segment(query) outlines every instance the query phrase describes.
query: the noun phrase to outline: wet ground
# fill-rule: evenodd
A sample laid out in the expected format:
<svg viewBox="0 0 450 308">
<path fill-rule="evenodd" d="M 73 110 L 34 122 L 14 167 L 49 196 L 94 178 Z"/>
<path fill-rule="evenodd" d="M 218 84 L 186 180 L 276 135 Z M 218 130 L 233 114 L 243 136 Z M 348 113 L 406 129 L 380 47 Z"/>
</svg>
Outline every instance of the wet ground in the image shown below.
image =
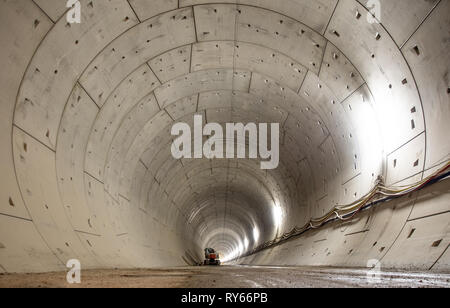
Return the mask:
<svg viewBox="0 0 450 308">
<path fill-rule="evenodd" d="M 450 274 L 442 274 L 426 272 L 382 272 L 378 280 L 368 280 L 368 271 L 364 269 L 345 269 L 314 267 L 270 267 L 223 266 L 219 267 L 188 267 L 184 268 L 128 270 L 90 270 L 82 271 L 81 284 L 77 285 L 69 285 L 66 281 L 66 273 L 62 272 L 56 273 L 30 274 L 0 274 L 0 288 L 6 287 L 71 288 L 113 287 L 124 288 L 122 287 L 169 288 L 173 287 L 182 288 L 282 288 L 315 287 L 326 287 L 330 288 L 339 287 L 439 287 L 450 288 Z"/>
</svg>

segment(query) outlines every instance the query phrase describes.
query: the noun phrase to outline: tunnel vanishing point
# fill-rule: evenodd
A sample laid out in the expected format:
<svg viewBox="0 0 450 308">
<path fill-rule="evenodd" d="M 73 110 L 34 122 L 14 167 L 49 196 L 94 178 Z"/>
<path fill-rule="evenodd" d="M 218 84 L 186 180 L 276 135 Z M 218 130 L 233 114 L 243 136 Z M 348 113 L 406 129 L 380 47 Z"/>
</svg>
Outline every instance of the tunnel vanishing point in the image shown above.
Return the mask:
<svg viewBox="0 0 450 308">
<path fill-rule="evenodd" d="M 214 247 L 228 264 L 305 266 L 364 267 L 375 259 L 383 268 L 445 272 L 450 270 L 450 182 L 449 176 L 450 134 L 450 0 L 238 0 L 79 0 L 80 22 L 69 22 L 66 0 L 0 0 L 0 139 L 0 273 L 66 271 L 67 260 L 79 259 L 83 269 L 144 268 L 187 266 L 203 262 L 203 248 Z M 192 123 L 195 115 L 201 115 L 205 123 L 279 123 L 279 167 L 267 171 L 260 168 L 261 159 L 175 159 L 171 154 L 171 127 L 178 122 Z"/>
</svg>

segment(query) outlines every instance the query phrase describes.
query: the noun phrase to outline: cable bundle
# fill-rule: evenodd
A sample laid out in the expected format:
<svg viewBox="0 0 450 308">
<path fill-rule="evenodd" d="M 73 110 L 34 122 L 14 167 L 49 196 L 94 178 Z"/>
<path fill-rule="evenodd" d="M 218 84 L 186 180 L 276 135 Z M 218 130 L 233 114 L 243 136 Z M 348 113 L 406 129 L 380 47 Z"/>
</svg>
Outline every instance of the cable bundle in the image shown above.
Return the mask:
<svg viewBox="0 0 450 308">
<path fill-rule="evenodd" d="M 302 227 L 295 227 L 290 231 L 271 241 L 266 242 L 259 246 L 245 256 L 251 255 L 260 251 L 282 243 L 295 236 L 299 236 L 309 230 L 313 229 L 317 229 L 332 221 L 338 220 L 343 221 L 351 220 L 357 214 L 363 210 L 384 202 L 401 197 L 420 190 L 441 180 L 450 176 L 450 161 L 433 174 L 419 182 L 409 186 L 395 186 L 385 187 L 380 178 L 375 186 L 370 192 L 360 199 L 348 205 L 335 207 L 326 214 L 320 218 L 312 219 Z"/>
</svg>

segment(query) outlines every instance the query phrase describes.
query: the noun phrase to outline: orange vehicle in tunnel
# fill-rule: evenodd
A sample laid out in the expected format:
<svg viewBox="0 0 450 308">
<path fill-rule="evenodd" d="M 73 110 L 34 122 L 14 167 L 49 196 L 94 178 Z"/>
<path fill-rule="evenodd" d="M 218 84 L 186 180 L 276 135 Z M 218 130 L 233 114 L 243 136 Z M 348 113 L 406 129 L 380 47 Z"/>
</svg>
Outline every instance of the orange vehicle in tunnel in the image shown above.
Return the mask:
<svg viewBox="0 0 450 308">
<path fill-rule="evenodd" d="M 205 251 L 205 256 L 204 265 L 218 265 L 218 267 L 221 263 L 220 258 L 219 260 L 219 255 L 214 249 L 210 248 L 206 248 Z"/>
</svg>

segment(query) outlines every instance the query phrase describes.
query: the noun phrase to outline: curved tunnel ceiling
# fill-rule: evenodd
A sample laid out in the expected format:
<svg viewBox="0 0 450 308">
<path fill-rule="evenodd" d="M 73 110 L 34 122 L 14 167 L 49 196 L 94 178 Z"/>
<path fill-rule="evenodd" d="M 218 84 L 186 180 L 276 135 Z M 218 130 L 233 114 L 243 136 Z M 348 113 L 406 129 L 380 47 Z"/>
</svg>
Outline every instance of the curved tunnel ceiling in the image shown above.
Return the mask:
<svg viewBox="0 0 450 308">
<path fill-rule="evenodd" d="M 9 46 L 2 51 L 10 62 L 1 77 L 9 86 L 2 113 L 8 126 L 1 136 L 13 146 L 1 151 L 7 162 L 3 168 L 7 183 L 1 192 L 10 203 L 1 207 L 2 214 L 22 219 L 24 235 L 19 237 L 19 243 L 32 242 L 33 253 L 50 261 L 25 266 L 27 255 L 4 267 L 21 270 L 46 270 L 58 268 L 68 259 L 79 258 L 86 267 L 109 267 L 181 265 L 200 261 L 203 247 L 215 246 L 228 260 L 325 213 L 337 204 L 348 204 L 364 196 L 382 176 L 387 185 L 407 185 L 422 179 L 448 160 L 450 145 L 445 132 L 449 130 L 448 51 L 449 1 L 381 1 L 381 23 L 371 20 L 364 3 L 352 0 L 217 1 L 187 0 L 141 0 L 81 1 L 81 24 L 68 24 L 65 19 L 66 9 L 57 0 L 2 1 L 2 37 L 8 37 Z M 202 115 L 205 122 L 280 123 L 280 166 L 273 170 L 260 170 L 260 161 L 245 159 L 218 160 L 200 159 L 174 159 L 170 154 L 172 125 L 177 122 L 192 123 L 194 115 Z M 19 222 L 10 221 L 3 226 L 18 226 Z"/>
</svg>

